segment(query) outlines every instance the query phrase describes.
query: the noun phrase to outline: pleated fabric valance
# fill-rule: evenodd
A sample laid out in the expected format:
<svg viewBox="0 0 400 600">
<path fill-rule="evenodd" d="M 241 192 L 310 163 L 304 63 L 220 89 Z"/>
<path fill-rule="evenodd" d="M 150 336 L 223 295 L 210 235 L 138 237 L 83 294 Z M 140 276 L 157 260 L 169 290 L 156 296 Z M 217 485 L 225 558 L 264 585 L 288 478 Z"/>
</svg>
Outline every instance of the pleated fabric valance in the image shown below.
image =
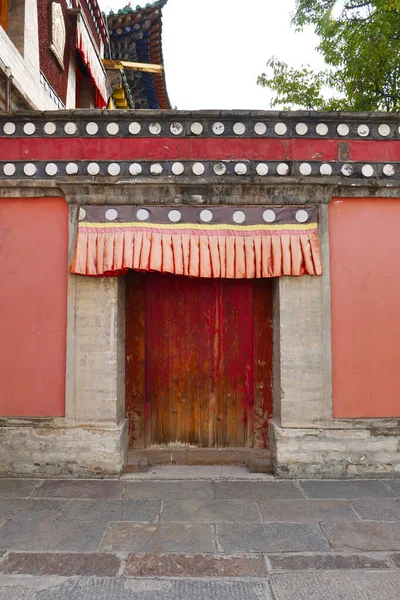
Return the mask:
<svg viewBox="0 0 400 600">
<path fill-rule="evenodd" d="M 95 276 L 114 276 L 126 273 L 130 269 L 138 271 L 155 271 L 195 277 L 222 278 L 259 278 L 283 276 L 321 275 L 322 268 L 317 226 L 318 207 L 243 207 L 239 209 L 230 207 L 186 207 L 94 206 L 80 207 L 79 224 L 75 252 L 70 268 L 71 273 Z"/>
</svg>

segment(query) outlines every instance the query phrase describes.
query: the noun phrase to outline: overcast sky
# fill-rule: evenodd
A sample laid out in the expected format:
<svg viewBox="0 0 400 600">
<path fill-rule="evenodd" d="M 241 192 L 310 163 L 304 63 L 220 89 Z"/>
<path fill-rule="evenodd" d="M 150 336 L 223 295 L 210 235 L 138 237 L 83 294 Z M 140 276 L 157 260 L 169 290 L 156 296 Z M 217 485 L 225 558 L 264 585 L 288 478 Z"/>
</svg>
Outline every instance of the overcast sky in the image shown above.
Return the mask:
<svg viewBox="0 0 400 600">
<path fill-rule="evenodd" d="M 168 92 L 172 106 L 181 109 L 270 109 L 270 91 L 256 85 L 257 76 L 264 71 L 266 60 L 274 55 L 296 67 L 306 63 L 316 67 L 322 66 L 323 62 L 315 50 L 317 39 L 311 30 L 304 33 L 296 33 L 290 25 L 290 14 L 294 10 L 295 0 L 207 0 L 170 0 L 163 10 L 163 50 Z M 101 9 L 108 12 L 111 8 L 115 11 L 127 4 L 127 0 L 100 0 Z M 132 6 L 138 4 L 137 0 L 132 0 Z"/>
</svg>

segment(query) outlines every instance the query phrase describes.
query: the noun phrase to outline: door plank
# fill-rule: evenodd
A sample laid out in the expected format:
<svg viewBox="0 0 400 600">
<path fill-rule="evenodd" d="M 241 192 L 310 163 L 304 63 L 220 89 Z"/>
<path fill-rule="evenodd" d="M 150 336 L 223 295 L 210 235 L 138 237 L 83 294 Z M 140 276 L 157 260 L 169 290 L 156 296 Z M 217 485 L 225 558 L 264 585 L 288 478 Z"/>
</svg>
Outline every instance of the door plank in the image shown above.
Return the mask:
<svg viewBox="0 0 400 600">
<path fill-rule="evenodd" d="M 254 406 L 254 448 L 268 448 L 268 422 L 272 417 L 272 388 L 273 332 L 273 300 L 272 291 L 273 279 L 260 279 L 254 281 L 254 376 L 255 401 Z"/>
<path fill-rule="evenodd" d="M 125 365 L 126 387 L 126 413 L 128 421 L 129 448 L 145 448 L 145 442 L 145 320 L 146 274 L 129 272 L 127 276 L 126 285 L 126 361 Z"/>
</svg>

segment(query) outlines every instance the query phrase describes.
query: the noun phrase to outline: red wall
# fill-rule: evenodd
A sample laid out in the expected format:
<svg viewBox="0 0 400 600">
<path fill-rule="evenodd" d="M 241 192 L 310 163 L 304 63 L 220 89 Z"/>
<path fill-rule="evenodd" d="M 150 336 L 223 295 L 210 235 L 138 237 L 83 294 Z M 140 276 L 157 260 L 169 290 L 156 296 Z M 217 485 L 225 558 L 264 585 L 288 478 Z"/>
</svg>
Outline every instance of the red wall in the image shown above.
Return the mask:
<svg viewBox="0 0 400 600">
<path fill-rule="evenodd" d="M 400 417 L 400 200 L 390 199 L 355 199 L 335 199 L 331 204 L 329 218 L 331 266 L 332 338 L 333 366 L 333 416 L 345 418 L 356 417 Z"/>
<path fill-rule="evenodd" d="M 33 199 L 0 199 L 0 329 L 1 333 L 0 356 L 0 416 L 63 416 L 65 391 L 67 253 L 68 217 L 67 206 L 63 198 Z"/>
</svg>

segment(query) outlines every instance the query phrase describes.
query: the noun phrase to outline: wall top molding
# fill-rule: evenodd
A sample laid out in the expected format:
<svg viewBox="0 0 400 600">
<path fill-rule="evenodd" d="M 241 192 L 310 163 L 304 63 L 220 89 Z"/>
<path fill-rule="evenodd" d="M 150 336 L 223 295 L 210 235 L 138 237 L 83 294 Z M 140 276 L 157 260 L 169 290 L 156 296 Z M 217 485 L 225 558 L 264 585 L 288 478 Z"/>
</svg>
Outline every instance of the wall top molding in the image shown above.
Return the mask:
<svg viewBox="0 0 400 600">
<path fill-rule="evenodd" d="M 293 112 L 263 111 L 174 111 L 140 110 L 111 111 L 95 110 L 64 110 L 44 112 L 18 111 L 0 112 L 0 137 L 8 138 L 19 137 L 64 137 L 68 138 L 81 137 L 94 138 L 132 137 L 213 138 L 253 138 L 257 139 L 270 138 L 285 139 L 289 138 L 344 139 L 400 139 L 400 113 L 365 113 L 297 111 Z"/>
<path fill-rule="evenodd" d="M 400 181 L 400 113 L 353 113 L 246 111 L 201 111 L 197 112 L 144 110 L 130 111 L 73 110 L 52 112 L 13 111 L 0 113 L 0 181 L 59 182 L 67 180 L 77 184 L 106 181 L 119 185 L 159 182 L 204 184 L 213 182 L 225 185 L 236 181 L 250 184 L 275 183 L 285 179 L 302 184 L 307 183 L 341 186 L 369 184 L 387 186 L 398 186 Z"/>
</svg>

